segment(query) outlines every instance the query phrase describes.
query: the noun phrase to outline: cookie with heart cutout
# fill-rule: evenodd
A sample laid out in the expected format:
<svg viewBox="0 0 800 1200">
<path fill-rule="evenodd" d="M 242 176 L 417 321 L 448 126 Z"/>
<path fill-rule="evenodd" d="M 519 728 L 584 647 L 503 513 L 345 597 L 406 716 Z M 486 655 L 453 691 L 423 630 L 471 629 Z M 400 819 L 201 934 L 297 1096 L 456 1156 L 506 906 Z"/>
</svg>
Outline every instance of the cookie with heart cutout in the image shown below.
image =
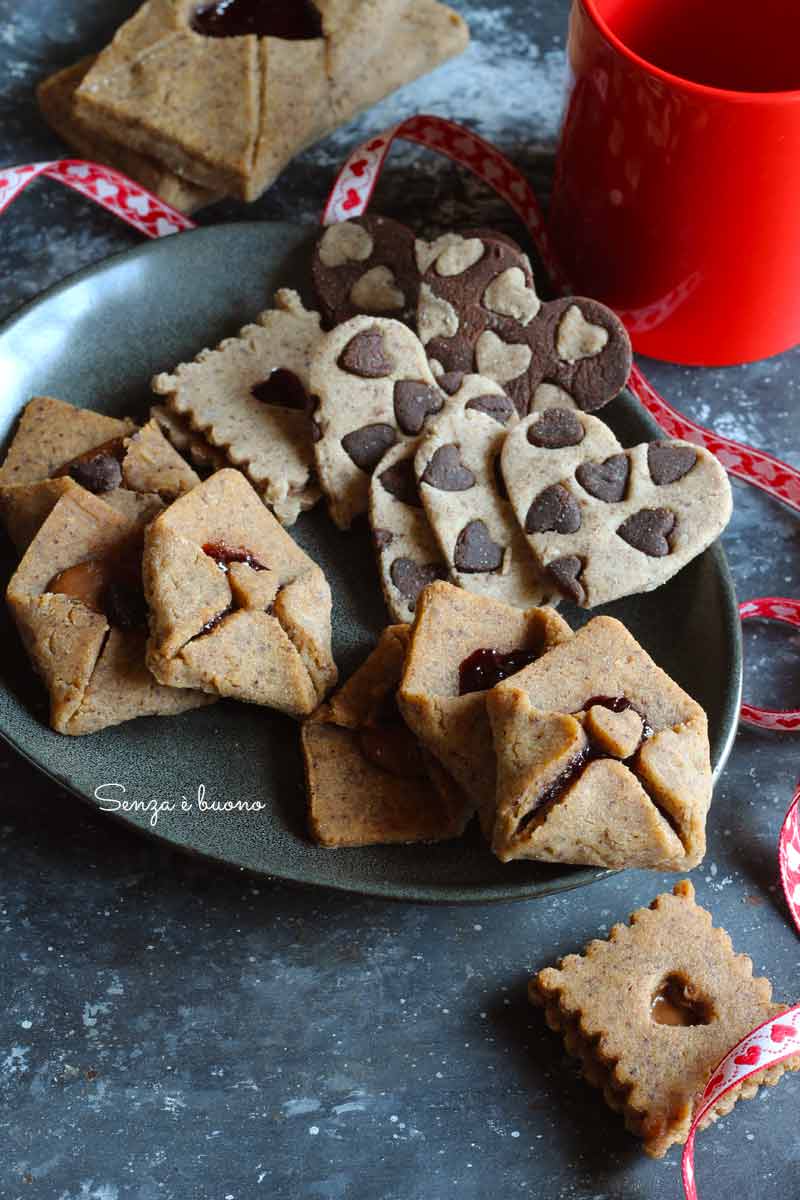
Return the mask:
<svg viewBox="0 0 800 1200">
<path fill-rule="evenodd" d="M 468 590 L 523 609 L 560 600 L 560 591 L 540 570 L 515 520 L 500 466 L 500 457 L 512 420 L 509 414 L 514 408 L 504 394 L 506 424 L 493 413 L 494 398 L 476 397 L 451 411 L 448 407 L 419 446 L 415 458 L 415 474 L 425 511 L 449 570 L 451 581 Z M 484 390 L 483 380 L 475 390 Z"/>
<path fill-rule="evenodd" d="M 370 518 L 384 595 L 388 609 L 396 620 L 413 620 L 417 599 L 423 588 L 435 580 L 449 578 L 449 570 L 425 512 L 414 470 L 414 459 L 424 436 L 408 442 L 399 444 L 388 451 L 373 474 L 370 491 Z M 445 403 L 442 413 L 463 411 L 480 412 L 491 417 L 503 428 L 518 419 L 513 405 L 498 384 L 480 377 L 459 375 L 439 379 L 439 386 L 451 393 Z"/>
<path fill-rule="evenodd" d="M 415 254 L 415 236 L 408 227 L 393 219 L 367 214 L 356 219 L 329 226 L 315 244 L 312 256 L 312 276 L 322 313 L 329 325 L 338 325 L 357 315 L 390 317 L 412 325 L 416 313 L 420 283 Z"/>
<path fill-rule="evenodd" d="M 142 578 L 151 616 L 146 663 L 157 680 L 173 688 L 188 688 L 268 706 L 299 718 L 313 711 L 336 681 L 336 668 L 331 655 L 331 593 L 323 573 L 282 528 L 241 472 L 231 468 L 219 471 L 169 507 L 146 529 Z"/>
<path fill-rule="evenodd" d="M 310 386 L 317 403 L 314 419 L 314 446 L 319 482 L 327 498 L 330 515 L 339 528 L 348 529 L 355 517 L 367 510 L 371 475 L 387 451 L 396 444 L 418 437 L 445 404 L 446 393 L 438 386 L 422 346 L 413 332 L 397 320 L 357 316 L 337 327 L 322 338 L 311 364 Z"/>
<path fill-rule="evenodd" d="M 434 842 L 460 836 L 472 814 L 472 804 L 434 756 L 427 751 L 403 721 L 397 706 L 396 694 L 409 644 L 409 626 L 403 624 L 386 627 L 372 652 L 340 690 L 308 718 L 302 726 L 302 744 L 307 785 L 309 830 L 314 840 L 327 847 Z"/>
<path fill-rule="evenodd" d="M 661 585 L 712 544 L 726 526 L 733 507 L 728 477 L 718 460 L 706 449 L 681 441 L 658 441 L 625 450 L 601 420 L 581 412 L 555 409 L 533 414 L 510 432 L 502 452 L 502 470 L 516 517 L 541 568 L 569 600 L 588 609 L 626 595 L 650 591 Z"/>
<path fill-rule="evenodd" d="M 565 393 L 580 410 L 595 411 L 619 394 L 628 379 L 632 361 L 631 341 L 623 325 L 612 311 L 596 301 L 578 297 L 542 302 L 537 295 L 529 262 L 520 250 L 494 236 L 461 236 L 449 234 L 433 243 L 416 243 L 417 262 L 422 274 L 416 327 L 430 357 L 442 365 L 443 371 L 471 371 L 497 380 L 512 398 L 521 416 L 552 403 L 553 388 Z"/>
<path fill-rule="evenodd" d="M 491 832 L 492 849 L 503 862 L 522 858 L 614 868 L 635 867 L 688 871 L 704 857 L 706 819 L 713 791 L 706 713 L 648 655 L 619 620 L 598 616 L 577 632 L 571 640 L 500 684 L 486 697 L 497 762 L 497 783 Z"/>
<path fill-rule="evenodd" d="M 281 288 L 275 295 L 273 307 L 213 349 L 204 349 L 192 360 L 154 377 L 150 386 L 157 395 L 165 397 L 169 410 L 226 455 L 227 462 L 241 469 L 283 525 L 290 525 L 317 502 L 320 494 L 315 477 L 309 413 L 310 361 L 322 337 L 319 313 L 305 309 L 296 291 Z"/>
<path fill-rule="evenodd" d="M 573 635 L 570 628 L 554 609 L 547 607 L 523 611 L 487 597 L 476 595 L 445 582 L 434 582 L 420 594 L 397 703 L 408 726 L 471 798 L 474 809 L 493 811 L 496 764 L 486 704 L 487 691 L 501 680 L 512 676 Z"/>
</svg>

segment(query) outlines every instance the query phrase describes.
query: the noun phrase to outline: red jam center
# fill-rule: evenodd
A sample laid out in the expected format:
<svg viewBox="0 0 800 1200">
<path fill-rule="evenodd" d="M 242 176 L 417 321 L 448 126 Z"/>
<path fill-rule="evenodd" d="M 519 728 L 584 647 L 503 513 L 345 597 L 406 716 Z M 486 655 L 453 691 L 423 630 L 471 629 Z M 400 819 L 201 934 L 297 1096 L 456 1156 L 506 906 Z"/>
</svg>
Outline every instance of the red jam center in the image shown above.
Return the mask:
<svg viewBox="0 0 800 1200">
<path fill-rule="evenodd" d="M 245 563 L 254 570 L 261 571 L 269 569 L 253 556 L 251 552 L 241 547 L 233 548 L 222 542 L 204 544 L 202 548 L 204 553 L 216 561 L 221 568 L 227 570 L 229 563 Z"/>
<path fill-rule="evenodd" d="M 534 661 L 537 656 L 536 651 L 519 649 L 504 653 L 494 649 L 486 648 L 477 650 L 461 662 L 459 670 L 459 694 L 463 695 L 490 689 L 503 680 L 515 674 Z"/>
<path fill-rule="evenodd" d="M 315 5 L 308 0 L 217 0 L 216 4 L 200 5 L 192 14 L 190 23 L 193 30 L 206 37 L 235 37 L 248 35 L 267 36 L 292 40 L 309 40 L 323 36 L 321 16 Z"/>
</svg>

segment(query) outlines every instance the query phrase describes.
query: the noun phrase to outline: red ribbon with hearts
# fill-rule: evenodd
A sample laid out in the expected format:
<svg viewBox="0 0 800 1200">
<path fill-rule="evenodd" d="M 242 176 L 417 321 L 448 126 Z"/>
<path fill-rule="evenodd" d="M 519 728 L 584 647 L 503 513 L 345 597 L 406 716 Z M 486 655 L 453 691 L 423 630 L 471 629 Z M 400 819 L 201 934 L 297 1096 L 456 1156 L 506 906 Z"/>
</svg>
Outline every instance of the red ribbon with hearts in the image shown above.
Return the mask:
<svg viewBox="0 0 800 1200">
<path fill-rule="evenodd" d="M 323 215 L 324 225 L 355 217 L 365 212 L 394 139 L 400 138 L 426 146 L 469 169 L 507 202 L 528 230 L 554 285 L 567 294 L 570 290 L 552 248 L 537 198 L 529 182 L 501 152 L 465 127 L 435 116 L 421 115 L 406 120 L 354 149 L 337 177 Z M 101 205 L 149 238 L 156 238 L 197 227 L 189 218 L 114 169 L 99 164 L 70 159 L 0 169 L 0 214 L 37 177 L 54 179 Z M 730 474 L 747 482 L 800 513 L 800 472 L 765 452 L 722 437 L 694 423 L 667 403 L 635 365 L 628 386 L 667 434 L 705 446 L 718 457 Z M 682 1177 L 687 1200 L 697 1200 L 694 1166 L 694 1142 L 699 1125 L 725 1095 L 751 1077 L 800 1053 L 800 1004 L 752 1031 L 724 1057 L 698 1100 L 682 1160 Z M 782 827 L 779 845 L 779 864 L 784 893 L 793 922 L 800 934 L 800 783 Z M 775 619 L 800 628 L 800 601 L 764 597 L 740 604 L 741 619 Z M 783 712 L 742 705 L 742 720 L 762 728 L 785 731 L 800 728 L 800 710 Z"/>
</svg>

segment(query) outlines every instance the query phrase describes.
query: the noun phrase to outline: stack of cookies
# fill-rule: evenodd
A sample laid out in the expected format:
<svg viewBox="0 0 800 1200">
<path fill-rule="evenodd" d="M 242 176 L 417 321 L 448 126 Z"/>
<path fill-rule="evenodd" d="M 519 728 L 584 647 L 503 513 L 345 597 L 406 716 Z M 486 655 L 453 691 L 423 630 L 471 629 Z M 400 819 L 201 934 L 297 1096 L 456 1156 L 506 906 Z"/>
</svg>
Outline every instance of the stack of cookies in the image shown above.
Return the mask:
<svg viewBox="0 0 800 1200">
<path fill-rule="evenodd" d="M 187 214 L 225 196 L 251 201 L 267 188 L 295 155 L 383 97 L 466 49 L 469 34 L 464 20 L 438 0 L 301 0 L 283 4 L 243 0 L 147 0 L 103 51 L 56 74 L 39 85 L 38 99 L 45 119 L 81 156 L 115 166 Z"/>
</svg>

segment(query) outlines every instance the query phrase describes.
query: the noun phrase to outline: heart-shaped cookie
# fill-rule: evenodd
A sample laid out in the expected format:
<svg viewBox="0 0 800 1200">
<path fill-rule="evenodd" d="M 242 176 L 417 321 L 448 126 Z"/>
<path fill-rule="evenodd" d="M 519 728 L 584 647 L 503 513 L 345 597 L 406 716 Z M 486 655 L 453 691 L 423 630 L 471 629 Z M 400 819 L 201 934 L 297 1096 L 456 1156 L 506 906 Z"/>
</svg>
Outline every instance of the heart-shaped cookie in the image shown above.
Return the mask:
<svg viewBox="0 0 800 1200">
<path fill-rule="evenodd" d="M 500 465 L 516 517 L 539 564 L 565 596 L 587 609 L 625 595 L 649 591 L 663 584 L 714 541 L 729 521 L 733 503 L 727 475 L 718 460 L 704 448 L 677 441 L 655 442 L 624 450 L 605 423 L 586 413 L 555 409 L 533 414 L 508 433 Z"/>
<path fill-rule="evenodd" d="M 457 396 L 459 404 L 448 406 L 421 443 L 415 458 L 415 470 L 423 505 L 454 582 L 468 590 L 522 608 L 550 602 L 557 589 L 544 580 L 515 521 L 498 463 L 508 425 L 518 419 L 509 400 L 505 423 L 490 413 L 494 403 L 484 394 L 491 383 L 479 377 L 467 376 Z"/>
<path fill-rule="evenodd" d="M 367 214 L 357 219 L 328 226 L 316 245 L 312 257 L 312 276 L 323 314 L 329 324 L 336 325 L 362 314 L 390 317 L 412 324 L 415 319 L 420 283 L 414 250 L 415 236 L 408 227 L 391 219 Z"/>
</svg>

